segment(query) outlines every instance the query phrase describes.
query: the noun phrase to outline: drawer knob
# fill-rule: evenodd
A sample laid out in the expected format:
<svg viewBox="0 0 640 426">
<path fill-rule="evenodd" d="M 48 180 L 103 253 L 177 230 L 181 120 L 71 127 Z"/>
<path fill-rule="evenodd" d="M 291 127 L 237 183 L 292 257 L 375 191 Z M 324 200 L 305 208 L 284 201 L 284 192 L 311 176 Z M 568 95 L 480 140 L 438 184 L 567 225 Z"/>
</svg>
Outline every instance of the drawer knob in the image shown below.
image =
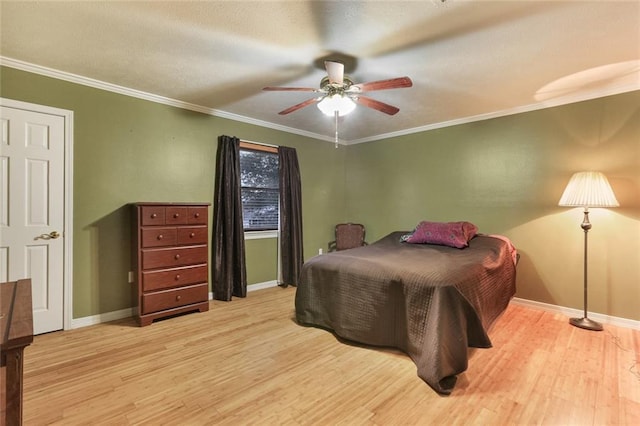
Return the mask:
<svg viewBox="0 0 640 426">
<path fill-rule="evenodd" d="M 175 213 L 173 216 L 174 218 L 178 218 L 180 216 L 179 213 Z"/>
<path fill-rule="evenodd" d="M 162 234 L 159 234 L 157 237 L 158 240 L 162 240 L 164 238 Z"/>
<path fill-rule="evenodd" d="M 176 301 L 180 301 L 181 300 L 181 296 L 179 295 L 176 296 Z"/>
<path fill-rule="evenodd" d="M 190 233 L 190 238 L 191 238 L 195 237 L 195 233 L 193 232 Z"/>
<path fill-rule="evenodd" d="M 173 257 L 177 260 L 180 259 L 180 254 L 177 254 Z"/>
<path fill-rule="evenodd" d="M 151 216 L 152 220 L 153 219 L 157 218 L 157 213 L 152 213 Z"/>
<path fill-rule="evenodd" d="M 178 273 L 175 277 L 176 282 L 178 280 L 180 280 L 180 276 Z"/>
<path fill-rule="evenodd" d="M 194 216 L 195 218 L 199 218 L 200 217 L 200 213 L 195 213 Z"/>
</svg>

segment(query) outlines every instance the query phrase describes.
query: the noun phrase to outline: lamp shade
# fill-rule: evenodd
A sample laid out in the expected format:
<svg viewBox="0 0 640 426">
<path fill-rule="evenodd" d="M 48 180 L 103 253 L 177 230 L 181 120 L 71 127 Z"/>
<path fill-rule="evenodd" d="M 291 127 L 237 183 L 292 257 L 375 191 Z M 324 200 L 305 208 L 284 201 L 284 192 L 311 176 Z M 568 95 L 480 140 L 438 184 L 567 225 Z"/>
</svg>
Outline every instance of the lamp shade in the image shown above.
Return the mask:
<svg viewBox="0 0 640 426">
<path fill-rule="evenodd" d="M 575 173 L 571 178 L 561 197 L 558 205 L 562 206 L 601 207 L 617 207 L 619 204 L 605 175 L 600 172 L 589 171 Z"/>
<path fill-rule="evenodd" d="M 356 105 L 354 101 L 349 98 L 349 97 L 338 94 L 333 94 L 322 99 L 317 105 L 320 110 L 326 115 L 330 116 L 334 116 L 334 112 L 337 111 L 339 116 L 343 116 L 353 111 Z"/>
</svg>

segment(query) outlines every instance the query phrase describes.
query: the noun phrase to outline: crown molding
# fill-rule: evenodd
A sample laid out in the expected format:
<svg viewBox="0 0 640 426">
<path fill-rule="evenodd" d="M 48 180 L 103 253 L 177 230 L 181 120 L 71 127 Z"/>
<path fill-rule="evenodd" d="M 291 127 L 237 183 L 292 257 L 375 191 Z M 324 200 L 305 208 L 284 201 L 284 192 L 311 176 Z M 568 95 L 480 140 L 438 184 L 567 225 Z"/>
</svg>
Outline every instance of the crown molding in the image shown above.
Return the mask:
<svg viewBox="0 0 640 426">
<path fill-rule="evenodd" d="M 357 139 L 349 141 L 349 145 L 369 142 L 412 134 L 447 127 L 502 117 L 544 109 L 581 102 L 614 95 L 640 90 L 640 81 L 637 83 L 599 91 L 583 92 L 571 95 L 556 98 L 518 107 L 510 108 L 489 113 L 481 114 L 432 124 L 374 136 L 366 138 Z"/>
<path fill-rule="evenodd" d="M 330 142 L 334 142 L 334 139 L 328 136 L 302 130 L 223 111 L 162 96 L 82 76 L 10 58 L 4 56 L 0 56 L 0 65 L 73 83 L 124 95 L 157 103 L 227 119 L 294 134 Z"/>
<path fill-rule="evenodd" d="M 332 137 L 277 124 L 182 101 L 82 76 L 2 56 L 0 56 L 0 65 L 99 89 L 179 108 L 240 122 L 329 142 L 336 143 Z M 427 125 L 353 140 L 339 140 L 340 145 L 352 145 L 408 135 L 443 128 L 512 115 L 544 109 L 640 90 L 640 81 L 633 84 L 597 91 L 578 93 L 517 107 Z"/>
</svg>

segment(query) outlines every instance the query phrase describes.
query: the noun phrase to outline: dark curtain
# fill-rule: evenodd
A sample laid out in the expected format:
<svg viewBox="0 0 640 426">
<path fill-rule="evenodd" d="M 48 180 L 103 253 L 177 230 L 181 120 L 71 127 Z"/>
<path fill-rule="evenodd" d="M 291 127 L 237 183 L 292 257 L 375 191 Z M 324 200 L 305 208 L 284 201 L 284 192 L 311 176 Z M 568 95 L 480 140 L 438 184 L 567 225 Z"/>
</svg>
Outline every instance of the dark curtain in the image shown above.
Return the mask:
<svg viewBox="0 0 640 426">
<path fill-rule="evenodd" d="M 283 281 L 281 286 L 292 285 L 296 287 L 303 263 L 303 252 L 301 182 L 296 149 L 287 147 L 279 147 L 279 177 L 280 199 L 280 242 L 282 275 Z"/>
<path fill-rule="evenodd" d="M 218 144 L 216 168 L 214 206 L 213 247 L 213 283 L 212 287 L 214 300 L 230 301 L 233 296 L 246 297 L 247 284 L 245 256 L 244 234 L 242 212 L 240 163 L 238 138 L 223 135 L 218 138 Z"/>
</svg>

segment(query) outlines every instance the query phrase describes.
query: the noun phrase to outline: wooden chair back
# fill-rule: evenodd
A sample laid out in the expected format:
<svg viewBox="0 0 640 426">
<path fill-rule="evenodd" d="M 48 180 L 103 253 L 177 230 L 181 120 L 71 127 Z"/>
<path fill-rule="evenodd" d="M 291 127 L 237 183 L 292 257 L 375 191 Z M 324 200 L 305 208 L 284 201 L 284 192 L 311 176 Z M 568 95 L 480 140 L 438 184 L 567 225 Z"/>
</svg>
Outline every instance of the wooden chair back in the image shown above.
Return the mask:
<svg viewBox="0 0 640 426">
<path fill-rule="evenodd" d="M 335 240 L 329 243 L 329 251 L 339 251 L 363 246 L 367 244 L 365 241 L 365 235 L 366 231 L 364 225 L 355 223 L 342 223 L 335 226 Z"/>
</svg>

